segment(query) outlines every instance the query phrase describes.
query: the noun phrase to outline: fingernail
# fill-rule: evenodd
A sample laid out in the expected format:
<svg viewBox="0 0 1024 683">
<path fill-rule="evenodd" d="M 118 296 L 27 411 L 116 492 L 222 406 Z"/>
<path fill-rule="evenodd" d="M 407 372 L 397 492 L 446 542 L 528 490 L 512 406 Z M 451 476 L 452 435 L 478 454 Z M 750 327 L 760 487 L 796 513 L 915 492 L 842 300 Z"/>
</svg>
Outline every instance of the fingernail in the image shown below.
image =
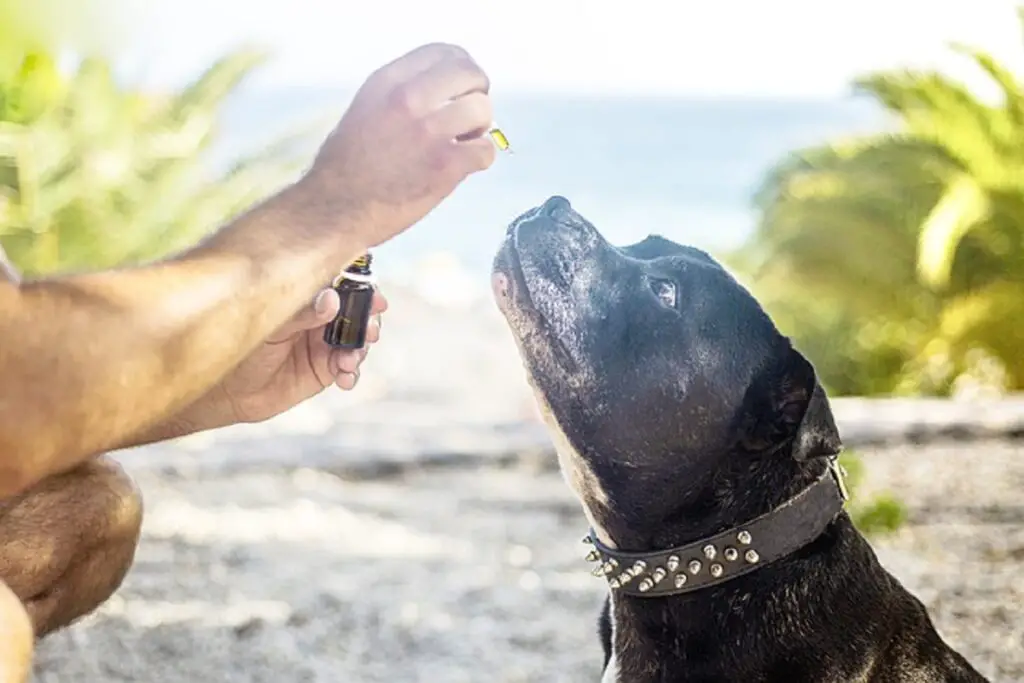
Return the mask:
<svg viewBox="0 0 1024 683">
<path fill-rule="evenodd" d="M 316 297 L 314 301 L 314 310 L 317 315 L 322 314 L 326 312 L 327 308 L 327 298 L 328 294 L 327 290 L 322 290 Z"/>
</svg>

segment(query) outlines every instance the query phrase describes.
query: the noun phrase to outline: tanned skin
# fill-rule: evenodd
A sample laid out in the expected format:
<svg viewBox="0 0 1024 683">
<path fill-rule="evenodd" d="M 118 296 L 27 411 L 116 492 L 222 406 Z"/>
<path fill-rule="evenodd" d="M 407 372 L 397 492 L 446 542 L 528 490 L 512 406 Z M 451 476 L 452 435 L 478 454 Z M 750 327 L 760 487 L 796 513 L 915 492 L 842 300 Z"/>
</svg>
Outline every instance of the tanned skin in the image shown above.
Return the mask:
<svg viewBox="0 0 1024 683">
<path fill-rule="evenodd" d="M 297 347 L 295 357 L 308 364 L 307 386 L 246 366 L 265 362 L 274 337 L 345 264 L 418 222 L 469 175 L 492 165 L 495 151 L 485 134 L 492 120 L 488 78 L 463 49 L 436 43 L 416 49 L 369 76 L 305 177 L 231 223 L 190 251 L 155 265 L 26 281 L 0 256 L 0 635 L 0 683 L 25 681 L 30 666 L 32 641 L 92 611 L 116 590 L 132 563 L 142 518 L 141 498 L 131 478 L 104 452 L 236 422 L 265 419 L 335 382 L 347 389 L 355 382 L 362 355 L 353 360 L 332 358 L 330 349 Z M 269 409 L 255 380 L 284 392 Z"/>
</svg>

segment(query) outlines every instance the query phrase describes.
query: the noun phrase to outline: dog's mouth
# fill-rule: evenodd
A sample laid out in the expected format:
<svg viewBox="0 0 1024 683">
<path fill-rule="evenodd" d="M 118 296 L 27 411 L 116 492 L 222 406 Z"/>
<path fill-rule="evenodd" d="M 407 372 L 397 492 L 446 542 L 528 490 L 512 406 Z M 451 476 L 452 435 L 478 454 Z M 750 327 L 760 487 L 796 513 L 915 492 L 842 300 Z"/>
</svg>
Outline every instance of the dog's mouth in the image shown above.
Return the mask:
<svg viewBox="0 0 1024 683">
<path fill-rule="evenodd" d="M 542 217 L 541 213 L 549 210 L 553 199 L 544 204 L 524 213 L 507 226 L 504 240 L 495 258 L 492 271 L 492 288 L 496 303 L 522 344 L 532 347 L 546 347 L 560 366 L 566 371 L 575 372 L 579 369 L 579 363 L 570 352 L 557 328 L 543 311 L 544 307 L 530 288 L 539 286 L 537 282 L 532 282 L 524 266 L 522 249 L 528 248 L 520 244 L 520 229 L 534 221 L 541 221 L 540 225 L 530 225 L 533 230 L 546 228 L 549 222 L 552 230 L 562 227 L 573 227 L 547 214 Z M 567 288 L 559 287 L 560 293 L 567 301 L 572 299 Z M 552 297 L 552 289 L 548 286 L 543 296 Z"/>
<path fill-rule="evenodd" d="M 500 309 L 507 314 L 512 306 L 542 318 L 536 309 L 531 298 L 518 251 L 515 245 L 515 233 L 516 223 L 514 222 L 507 227 L 504 241 L 495 259 L 492 274 L 492 286 L 497 303 Z"/>
</svg>

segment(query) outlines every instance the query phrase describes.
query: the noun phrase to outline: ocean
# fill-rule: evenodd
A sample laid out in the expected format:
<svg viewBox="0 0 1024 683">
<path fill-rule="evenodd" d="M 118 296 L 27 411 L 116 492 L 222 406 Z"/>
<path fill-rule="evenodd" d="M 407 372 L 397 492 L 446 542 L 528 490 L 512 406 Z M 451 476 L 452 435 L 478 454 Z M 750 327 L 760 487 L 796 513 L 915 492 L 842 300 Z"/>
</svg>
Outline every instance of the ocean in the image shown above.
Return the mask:
<svg viewBox="0 0 1024 683">
<path fill-rule="evenodd" d="M 736 247 L 750 234 L 756 220 L 751 197 L 768 169 L 790 151 L 847 134 L 884 127 L 884 114 L 875 104 L 856 98 L 810 101 L 524 95 L 504 96 L 494 94 L 496 119 L 511 141 L 515 154 L 500 155 L 492 169 L 472 177 L 421 223 L 374 252 L 379 269 L 401 268 L 431 253 L 447 252 L 474 276 L 486 272 L 505 225 L 519 213 L 556 193 L 565 196 L 614 243 L 631 243 L 653 232 L 715 252 Z M 283 90 L 279 91 L 241 91 L 224 113 L 223 137 L 214 151 L 218 163 L 304 120 L 333 120 L 345 107 L 352 93 L 326 90 Z M 302 153 L 313 155 L 314 138 Z"/>
</svg>

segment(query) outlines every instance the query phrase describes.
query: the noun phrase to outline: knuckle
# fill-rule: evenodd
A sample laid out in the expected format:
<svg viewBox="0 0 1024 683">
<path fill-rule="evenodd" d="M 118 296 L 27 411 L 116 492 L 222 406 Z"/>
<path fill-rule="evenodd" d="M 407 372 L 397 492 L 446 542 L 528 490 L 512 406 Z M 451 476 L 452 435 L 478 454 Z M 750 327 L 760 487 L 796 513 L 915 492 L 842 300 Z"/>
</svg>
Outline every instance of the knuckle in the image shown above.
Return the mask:
<svg viewBox="0 0 1024 683">
<path fill-rule="evenodd" d="M 490 88 L 490 79 L 480 66 L 476 62 L 473 58 L 467 54 L 457 59 L 454 68 L 476 82 L 476 88 L 481 91 L 488 92 Z"/>
<path fill-rule="evenodd" d="M 493 105 L 489 96 L 481 93 L 473 101 L 474 118 L 481 128 L 485 127 L 489 127 L 493 119 Z"/>
<path fill-rule="evenodd" d="M 453 43 L 437 42 L 430 44 L 430 48 L 440 54 L 444 57 L 452 59 L 470 59 L 469 52 L 464 48 Z"/>
<path fill-rule="evenodd" d="M 381 67 L 372 72 L 366 80 L 362 90 L 370 90 L 376 93 L 384 91 L 390 91 L 398 82 L 393 66 L 389 64 Z"/>
<path fill-rule="evenodd" d="M 408 83 L 404 84 L 399 84 L 391 88 L 387 99 L 389 108 L 395 112 L 401 114 L 410 114 L 416 110 L 417 106 L 417 97 L 415 91 Z"/>
<path fill-rule="evenodd" d="M 413 138 L 421 143 L 427 144 L 434 140 L 438 134 L 437 126 L 431 117 L 415 118 L 407 124 L 409 133 Z"/>
<path fill-rule="evenodd" d="M 133 479 L 118 462 L 106 456 L 100 456 L 85 464 L 78 473 L 81 477 L 78 486 L 88 484 L 97 494 L 94 498 L 97 504 L 102 503 L 102 510 L 96 509 L 103 517 L 104 525 L 109 537 L 122 537 L 133 538 L 138 535 L 143 515 L 143 499 L 139 488 Z"/>
</svg>

